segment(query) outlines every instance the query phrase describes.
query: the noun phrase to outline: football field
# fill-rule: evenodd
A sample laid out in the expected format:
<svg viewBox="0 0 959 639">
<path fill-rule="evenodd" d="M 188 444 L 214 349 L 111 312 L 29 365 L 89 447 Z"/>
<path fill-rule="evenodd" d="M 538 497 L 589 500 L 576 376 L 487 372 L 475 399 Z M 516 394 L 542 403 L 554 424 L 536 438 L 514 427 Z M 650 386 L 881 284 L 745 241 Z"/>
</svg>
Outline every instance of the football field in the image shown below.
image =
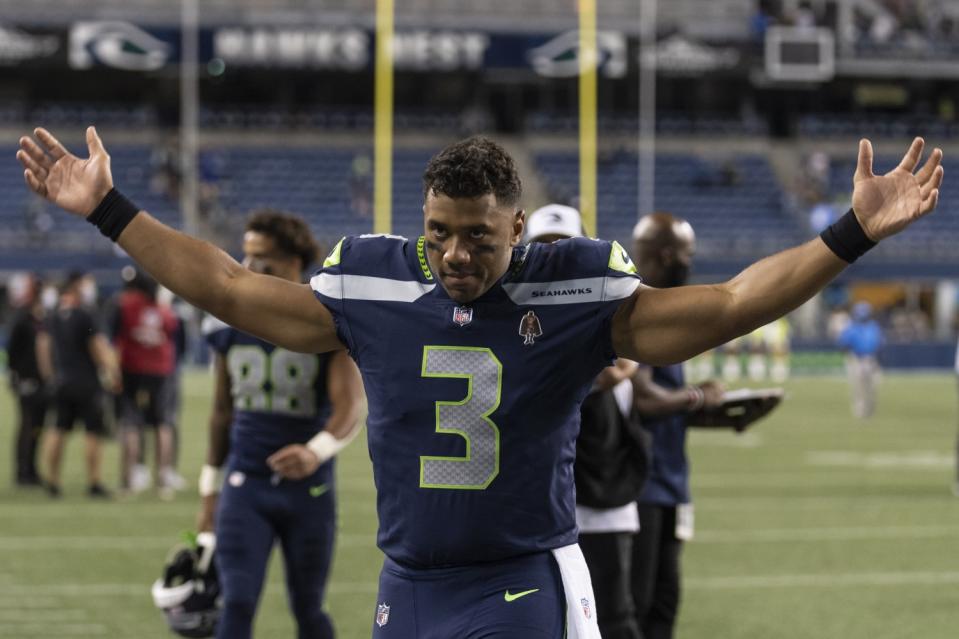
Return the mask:
<svg viewBox="0 0 959 639">
<path fill-rule="evenodd" d="M 677 636 L 681 639 L 894 639 L 955 639 L 959 625 L 959 500 L 951 494 L 957 421 L 955 377 L 889 375 L 883 379 L 877 417 L 865 423 L 851 418 L 844 378 L 798 378 L 787 384 L 788 398 L 780 410 L 745 434 L 694 431 L 690 443 L 696 511 L 696 538 L 685 547 L 685 590 Z M 148 593 L 151 582 L 158 576 L 167 550 L 193 525 L 198 500 L 193 488 L 205 451 L 210 388 L 208 375 L 200 371 L 185 375 L 180 469 L 190 480 L 191 490 L 166 503 L 151 494 L 109 503 L 89 502 L 84 494 L 81 438 L 75 435 L 68 444 L 63 499 L 53 503 L 40 491 L 15 491 L 9 486 L 13 415 L 9 392 L 0 391 L 0 582 L 0 636 L 21 639 L 83 637 L 152 639 L 170 636 Z M 338 471 L 339 537 L 327 604 L 342 639 L 368 638 L 375 607 L 376 580 L 381 556 L 374 543 L 376 516 L 370 463 L 361 438 L 341 455 Z M 268 639 L 296 636 L 286 605 L 281 563 L 274 558 L 257 617 L 256 636 Z M 116 486 L 117 450 L 113 443 L 105 450 L 108 485 Z"/>
</svg>

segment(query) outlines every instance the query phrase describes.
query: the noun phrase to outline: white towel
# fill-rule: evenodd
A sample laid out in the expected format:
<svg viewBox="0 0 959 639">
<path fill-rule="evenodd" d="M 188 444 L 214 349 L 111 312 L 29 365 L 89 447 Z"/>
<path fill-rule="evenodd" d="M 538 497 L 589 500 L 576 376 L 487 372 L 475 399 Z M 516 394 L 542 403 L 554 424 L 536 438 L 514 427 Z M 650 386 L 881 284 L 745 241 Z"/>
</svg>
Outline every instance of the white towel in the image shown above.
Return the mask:
<svg viewBox="0 0 959 639">
<path fill-rule="evenodd" d="M 597 619 L 596 606 L 591 584 L 590 573 L 578 543 L 551 550 L 559 566 L 565 594 L 567 613 L 567 639 L 601 639 Z"/>
</svg>

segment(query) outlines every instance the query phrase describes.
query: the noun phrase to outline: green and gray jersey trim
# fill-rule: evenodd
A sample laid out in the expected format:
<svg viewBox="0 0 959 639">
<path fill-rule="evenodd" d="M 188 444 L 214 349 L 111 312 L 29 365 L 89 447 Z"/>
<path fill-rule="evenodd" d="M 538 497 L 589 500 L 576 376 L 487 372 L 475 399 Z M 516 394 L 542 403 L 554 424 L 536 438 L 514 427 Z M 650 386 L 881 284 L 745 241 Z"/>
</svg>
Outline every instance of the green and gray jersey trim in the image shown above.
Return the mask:
<svg viewBox="0 0 959 639">
<path fill-rule="evenodd" d="M 428 284 L 415 281 L 404 281 L 387 278 L 344 274 L 321 273 L 311 278 L 310 283 L 313 290 L 331 299 L 345 299 L 375 301 L 413 302 L 432 291 L 437 284 Z"/>
<path fill-rule="evenodd" d="M 595 277 L 559 281 L 510 283 L 504 284 L 503 288 L 513 303 L 521 306 L 530 305 L 557 305 L 581 303 L 613 301 L 629 297 L 641 283 L 637 277 Z"/>
</svg>

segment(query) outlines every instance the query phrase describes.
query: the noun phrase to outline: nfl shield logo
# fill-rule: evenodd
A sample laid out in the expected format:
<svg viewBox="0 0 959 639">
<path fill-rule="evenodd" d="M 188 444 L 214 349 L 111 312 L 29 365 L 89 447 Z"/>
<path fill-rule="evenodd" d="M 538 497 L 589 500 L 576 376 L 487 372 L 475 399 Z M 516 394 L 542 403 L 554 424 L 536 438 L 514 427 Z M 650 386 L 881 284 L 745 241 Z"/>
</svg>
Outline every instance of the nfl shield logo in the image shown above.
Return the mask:
<svg viewBox="0 0 959 639">
<path fill-rule="evenodd" d="M 580 602 L 581 604 L 586 618 L 589 619 L 591 618 L 590 600 L 586 598 L 581 598 Z"/>
<path fill-rule="evenodd" d="M 473 309 L 470 307 L 456 306 L 453 311 L 453 319 L 454 323 L 460 326 L 464 326 L 472 322 L 473 316 Z"/>
<path fill-rule="evenodd" d="M 390 606 L 386 603 L 382 603 L 377 605 L 377 611 L 375 620 L 377 625 L 381 627 L 385 626 L 388 623 L 390 610 Z"/>
</svg>

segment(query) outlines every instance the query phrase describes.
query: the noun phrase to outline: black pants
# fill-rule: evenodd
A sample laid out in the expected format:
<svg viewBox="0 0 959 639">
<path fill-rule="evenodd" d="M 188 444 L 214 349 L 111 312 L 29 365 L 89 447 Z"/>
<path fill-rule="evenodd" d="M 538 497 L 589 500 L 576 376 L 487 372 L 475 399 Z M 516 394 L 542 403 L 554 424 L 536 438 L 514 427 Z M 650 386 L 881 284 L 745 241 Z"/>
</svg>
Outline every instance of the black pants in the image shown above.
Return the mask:
<svg viewBox="0 0 959 639">
<path fill-rule="evenodd" d="M 39 478 L 36 462 L 38 444 L 48 408 L 48 402 L 41 388 L 34 392 L 18 395 L 19 411 L 19 423 L 16 444 L 16 481 L 21 482 L 35 481 Z"/>
<path fill-rule="evenodd" d="M 640 639 L 630 582 L 630 567 L 632 562 L 633 544 L 633 533 L 580 533 L 579 543 L 588 567 L 596 601 L 599 628 L 603 639 Z"/>
<path fill-rule="evenodd" d="M 632 588 L 638 624 L 644 639 L 671 639 L 680 601 L 680 559 L 682 543 L 675 535 L 676 507 L 660 506 L 639 503 L 640 531 L 634 538 L 632 570 Z"/>
</svg>

